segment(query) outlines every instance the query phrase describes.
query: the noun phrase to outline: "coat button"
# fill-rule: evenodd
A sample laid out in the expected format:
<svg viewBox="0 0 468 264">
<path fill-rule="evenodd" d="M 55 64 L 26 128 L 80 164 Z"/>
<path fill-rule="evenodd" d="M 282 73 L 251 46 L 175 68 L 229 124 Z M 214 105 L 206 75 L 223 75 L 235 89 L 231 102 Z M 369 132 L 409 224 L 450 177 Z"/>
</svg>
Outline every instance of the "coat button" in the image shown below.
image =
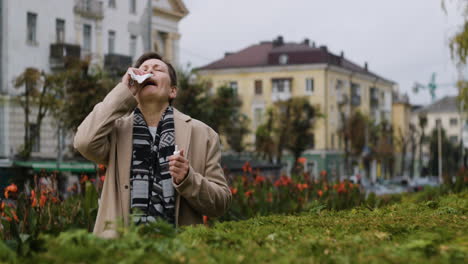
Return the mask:
<svg viewBox="0 0 468 264">
<path fill-rule="evenodd" d="M 127 189 L 130 187 L 128 185 L 124 185 L 124 188 Z"/>
</svg>

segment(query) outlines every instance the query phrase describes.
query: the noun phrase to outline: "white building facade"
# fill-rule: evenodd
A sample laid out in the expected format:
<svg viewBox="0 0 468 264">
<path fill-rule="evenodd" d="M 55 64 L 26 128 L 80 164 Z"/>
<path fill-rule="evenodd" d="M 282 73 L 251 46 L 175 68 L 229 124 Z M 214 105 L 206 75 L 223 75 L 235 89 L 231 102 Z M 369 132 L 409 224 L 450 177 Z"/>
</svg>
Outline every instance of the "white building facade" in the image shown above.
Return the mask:
<svg viewBox="0 0 468 264">
<path fill-rule="evenodd" d="M 178 30 L 178 22 L 189 13 L 181 0 L 18 0 L 1 0 L 0 6 L 0 159 L 6 163 L 11 161 L 17 153 L 24 141 L 24 113 L 22 108 L 14 102 L 13 98 L 24 91 L 24 87 L 15 88 L 13 82 L 29 66 L 48 73 L 63 69 L 65 56 L 90 58 L 92 63 L 109 70 L 126 69 L 145 51 L 156 51 L 175 64 L 178 64 L 178 41 L 180 37 Z M 34 149 L 32 157 L 54 159 L 57 155 L 57 129 L 52 118 L 46 117 L 38 134 L 40 138 L 39 144 Z M 30 115 L 30 121 L 35 120 L 36 113 L 34 108 Z"/>
</svg>

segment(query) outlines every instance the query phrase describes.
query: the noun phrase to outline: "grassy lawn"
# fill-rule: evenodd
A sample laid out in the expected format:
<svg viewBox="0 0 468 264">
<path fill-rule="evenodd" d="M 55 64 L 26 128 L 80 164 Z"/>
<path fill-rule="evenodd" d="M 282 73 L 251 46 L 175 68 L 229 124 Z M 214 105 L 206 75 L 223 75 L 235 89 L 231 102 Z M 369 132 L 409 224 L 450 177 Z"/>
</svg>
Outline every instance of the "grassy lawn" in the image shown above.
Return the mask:
<svg viewBox="0 0 468 264">
<path fill-rule="evenodd" d="M 110 241 L 98 239 L 82 230 L 64 232 L 59 237 L 44 237 L 31 245 L 35 253 L 25 258 L 17 259 L 12 251 L 0 243 L 0 260 L 7 262 L 28 263 L 204 263 L 395 263 L 468 263 L 468 190 L 461 193 L 436 197 L 431 200 L 418 199 L 415 195 L 404 197 L 402 202 L 377 209 L 362 207 L 341 211 L 322 210 L 320 205 L 310 207 L 309 211 L 293 216 L 278 215 L 253 218 L 245 221 L 219 223 L 212 227 L 199 226 L 187 228 L 177 232 L 162 224 L 126 232 L 121 239 Z"/>
</svg>

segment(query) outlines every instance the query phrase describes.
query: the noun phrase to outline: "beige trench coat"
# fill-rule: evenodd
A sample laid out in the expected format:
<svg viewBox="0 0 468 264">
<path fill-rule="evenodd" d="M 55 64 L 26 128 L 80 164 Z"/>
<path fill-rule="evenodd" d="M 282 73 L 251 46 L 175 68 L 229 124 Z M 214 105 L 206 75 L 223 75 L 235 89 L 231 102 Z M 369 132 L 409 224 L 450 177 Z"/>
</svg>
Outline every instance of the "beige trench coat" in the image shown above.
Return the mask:
<svg viewBox="0 0 468 264">
<path fill-rule="evenodd" d="M 74 147 L 86 158 L 96 163 L 106 165 L 107 170 L 100 201 L 94 232 L 97 236 L 109 238 L 117 237 L 116 228 L 118 221 L 123 221 L 124 225 L 129 225 L 130 199 L 130 169 L 132 146 L 133 110 L 137 105 L 137 101 L 126 86 L 119 83 L 105 98 L 102 102 L 96 105 L 93 110 L 79 126 L 74 139 Z M 203 223 L 202 215 L 215 217 L 220 216 L 226 212 L 230 205 L 232 197 L 220 164 L 221 153 L 218 134 L 208 126 L 201 122 L 175 110 L 174 114 L 176 143 L 179 149 L 183 149 L 190 164 L 189 172 L 186 178 L 178 185 L 174 184 L 176 195 L 175 221 L 177 226 Z"/>
</svg>

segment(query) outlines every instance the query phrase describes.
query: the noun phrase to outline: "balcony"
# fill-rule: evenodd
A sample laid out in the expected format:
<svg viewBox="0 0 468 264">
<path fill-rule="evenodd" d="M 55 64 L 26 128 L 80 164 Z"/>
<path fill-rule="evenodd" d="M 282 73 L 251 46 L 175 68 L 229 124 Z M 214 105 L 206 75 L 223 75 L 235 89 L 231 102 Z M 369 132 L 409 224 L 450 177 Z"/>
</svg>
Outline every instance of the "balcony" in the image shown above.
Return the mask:
<svg viewBox="0 0 468 264">
<path fill-rule="evenodd" d="M 118 54 L 106 54 L 104 60 L 104 68 L 109 72 L 112 74 L 121 75 L 123 75 L 130 66 L 131 66 L 132 62 L 132 57 L 124 55 Z"/>
<path fill-rule="evenodd" d="M 81 46 L 77 45 L 62 43 L 56 43 L 50 45 L 50 56 L 49 61 L 51 69 L 57 69 L 64 68 L 69 63 L 73 60 L 79 60 L 81 55 Z"/>
<path fill-rule="evenodd" d="M 275 92 L 277 93 L 272 93 L 272 101 L 273 103 L 279 101 L 284 101 L 289 100 L 292 96 L 290 92 Z"/>
<path fill-rule="evenodd" d="M 96 0 L 75 0 L 74 11 L 76 13 L 84 17 L 92 19 L 96 19 L 100 20 L 104 18 L 103 5 L 103 3 Z"/>
</svg>

